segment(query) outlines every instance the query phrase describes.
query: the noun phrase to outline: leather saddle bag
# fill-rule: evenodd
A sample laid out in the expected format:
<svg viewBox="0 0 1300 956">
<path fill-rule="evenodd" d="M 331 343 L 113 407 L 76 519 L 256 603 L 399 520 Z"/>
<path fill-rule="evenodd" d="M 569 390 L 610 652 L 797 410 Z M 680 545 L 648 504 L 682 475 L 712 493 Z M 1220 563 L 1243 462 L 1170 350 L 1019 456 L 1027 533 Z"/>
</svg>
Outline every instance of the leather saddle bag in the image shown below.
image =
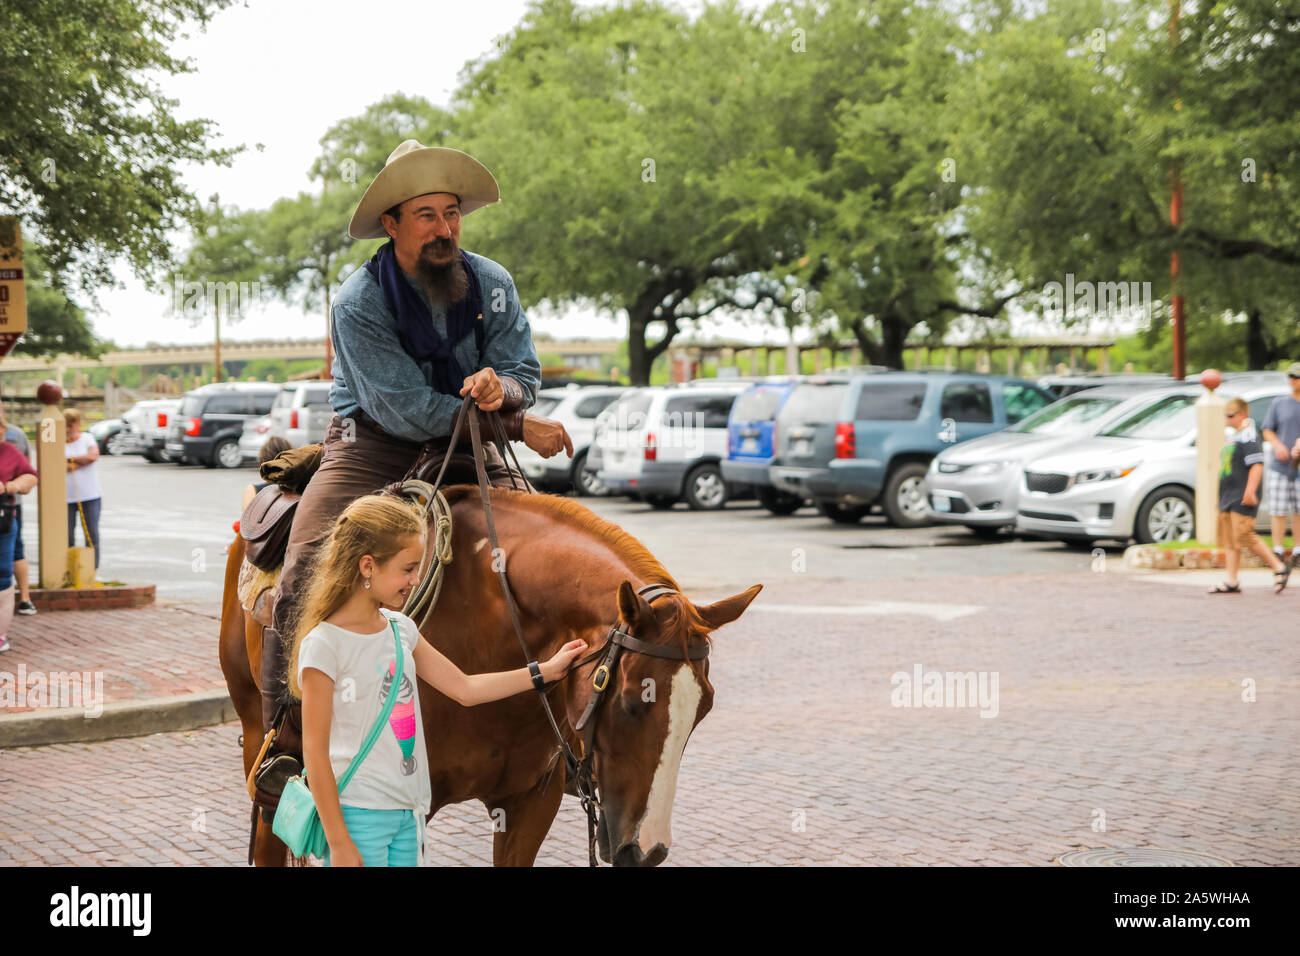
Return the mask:
<svg viewBox="0 0 1300 956">
<path fill-rule="evenodd" d="M 240 518 L 240 535 L 244 539 L 246 558 L 254 566 L 265 571 L 273 571 L 283 563 L 296 508 L 301 495 L 285 491 L 276 485 L 269 485 L 258 492 Z"/>
</svg>

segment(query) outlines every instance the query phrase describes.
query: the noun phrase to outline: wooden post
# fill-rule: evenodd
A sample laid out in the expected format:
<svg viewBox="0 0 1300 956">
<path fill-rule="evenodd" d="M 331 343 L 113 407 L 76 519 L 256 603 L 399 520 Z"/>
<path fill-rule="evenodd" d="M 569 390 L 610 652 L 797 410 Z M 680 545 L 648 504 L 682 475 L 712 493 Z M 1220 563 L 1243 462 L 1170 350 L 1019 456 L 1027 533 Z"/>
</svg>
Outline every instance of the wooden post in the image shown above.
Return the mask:
<svg viewBox="0 0 1300 956">
<path fill-rule="evenodd" d="M 39 571 L 41 588 L 58 589 L 63 587 L 67 569 L 68 539 L 66 473 L 66 429 L 62 412 L 57 403 L 62 399 L 62 389 L 47 381 L 41 385 L 37 394 L 43 405 L 37 431 L 37 462 L 39 497 Z"/>
<path fill-rule="evenodd" d="M 1214 392 L 1220 381 L 1219 373 L 1208 370 L 1202 374 L 1201 383 L 1207 390 L 1196 402 L 1197 424 L 1197 451 L 1194 536 L 1198 541 L 1210 545 L 1217 544 L 1218 487 L 1221 453 L 1225 443 L 1224 407 L 1226 402 Z"/>
</svg>

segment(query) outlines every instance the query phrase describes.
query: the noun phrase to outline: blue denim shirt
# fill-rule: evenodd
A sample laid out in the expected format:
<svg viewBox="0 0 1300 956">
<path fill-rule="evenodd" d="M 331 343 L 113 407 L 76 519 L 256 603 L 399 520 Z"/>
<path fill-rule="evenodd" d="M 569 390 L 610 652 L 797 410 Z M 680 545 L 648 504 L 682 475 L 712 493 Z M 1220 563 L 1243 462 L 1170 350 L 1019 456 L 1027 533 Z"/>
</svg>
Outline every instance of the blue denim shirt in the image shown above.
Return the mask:
<svg viewBox="0 0 1300 956">
<path fill-rule="evenodd" d="M 439 393 L 432 388 L 432 363 L 419 363 L 402 348 L 397 332 L 397 319 L 388 309 L 378 283 L 365 268 L 359 268 L 344 281 L 332 306 L 331 338 L 335 354 L 330 402 L 337 415 L 345 418 L 361 409 L 390 434 L 414 442 L 450 435 L 452 422 L 463 398 Z M 524 386 L 524 408 L 533 406 L 540 381 L 540 366 L 528 321 L 520 305 L 513 279 L 505 268 L 490 259 L 467 252 L 478 279 L 483 298 L 484 355 L 479 356 L 474 334 L 468 334 L 453 348 L 460 365 L 468 375 L 490 365 L 500 376 L 512 377 Z M 435 330 L 446 336 L 446 313 L 440 305 L 431 305 Z M 403 272 L 404 278 L 424 295 L 417 282 Z"/>
</svg>

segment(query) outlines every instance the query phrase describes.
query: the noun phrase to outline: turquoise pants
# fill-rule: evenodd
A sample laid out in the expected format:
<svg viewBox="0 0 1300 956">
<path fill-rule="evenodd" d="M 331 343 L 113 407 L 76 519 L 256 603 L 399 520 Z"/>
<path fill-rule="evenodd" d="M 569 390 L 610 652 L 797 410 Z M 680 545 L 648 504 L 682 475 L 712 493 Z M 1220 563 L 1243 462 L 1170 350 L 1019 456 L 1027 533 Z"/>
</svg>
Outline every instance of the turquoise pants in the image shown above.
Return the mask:
<svg viewBox="0 0 1300 956">
<path fill-rule="evenodd" d="M 342 815 L 350 836 L 367 867 L 411 867 L 419 865 L 423 854 L 424 823 L 422 814 L 417 810 L 360 808 L 341 805 Z M 330 866 L 330 855 L 327 847 L 324 865 Z"/>
</svg>

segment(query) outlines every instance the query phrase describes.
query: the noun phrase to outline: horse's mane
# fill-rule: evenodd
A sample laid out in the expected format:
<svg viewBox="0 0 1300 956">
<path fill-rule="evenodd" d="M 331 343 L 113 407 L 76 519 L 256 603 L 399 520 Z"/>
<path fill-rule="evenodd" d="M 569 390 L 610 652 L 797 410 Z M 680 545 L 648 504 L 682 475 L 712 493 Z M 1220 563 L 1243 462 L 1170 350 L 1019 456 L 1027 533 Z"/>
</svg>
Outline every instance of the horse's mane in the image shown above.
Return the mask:
<svg viewBox="0 0 1300 956">
<path fill-rule="evenodd" d="M 503 500 L 539 513 L 547 514 L 601 540 L 626 561 L 630 571 L 647 582 L 664 584 L 680 592 L 680 586 L 642 542 L 615 524 L 599 516 L 573 499 L 547 494 L 531 493 L 495 486 L 490 489 L 493 500 Z M 683 600 L 674 602 L 674 615 L 685 614 L 689 629 L 705 633 L 711 629 L 699 615 L 693 603 L 682 596 Z M 441 489 L 449 507 L 461 500 L 479 496 L 478 485 L 457 485 Z"/>
</svg>

